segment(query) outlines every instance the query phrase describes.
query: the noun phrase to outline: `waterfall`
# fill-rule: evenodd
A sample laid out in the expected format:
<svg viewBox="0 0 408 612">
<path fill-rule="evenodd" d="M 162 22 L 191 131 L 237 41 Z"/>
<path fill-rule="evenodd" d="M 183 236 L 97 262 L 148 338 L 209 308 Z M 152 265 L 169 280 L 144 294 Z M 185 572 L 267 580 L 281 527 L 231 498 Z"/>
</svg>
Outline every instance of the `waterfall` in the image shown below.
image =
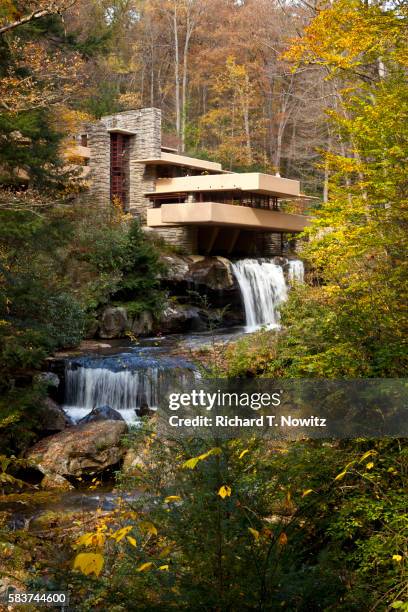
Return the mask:
<svg viewBox="0 0 408 612">
<path fill-rule="evenodd" d="M 245 311 L 247 331 L 254 331 L 263 325 L 271 329 L 279 327 L 279 305 L 287 299 L 288 289 L 282 265 L 275 263 L 273 259 L 243 259 L 232 264 L 232 269 L 240 289 Z M 284 260 L 288 267 L 288 277 L 290 284 L 296 281 L 303 281 L 303 263 L 298 260 L 290 261 Z"/>
<path fill-rule="evenodd" d="M 289 283 L 292 284 L 295 282 L 299 282 L 304 283 L 304 263 L 300 260 L 290 260 L 289 263 L 288 275 Z"/>
<path fill-rule="evenodd" d="M 174 386 L 176 380 L 180 386 L 186 386 L 196 375 L 191 365 L 179 360 L 169 358 L 155 359 L 148 357 L 143 358 L 138 355 L 122 354 L 114 357 L 100 358 L 84 357 L 67 361 L 65 372 L 65 394 L 64 409 L 71 418 L 76 422 L 85 416 L 95 407 L 100 407 L 106 405 L 118 411 L 128 423 L 139 421 L 135 410 L 145 405 L 152 409 L 156 409 L 163 394 L 170 385 Z"/>
</svg>

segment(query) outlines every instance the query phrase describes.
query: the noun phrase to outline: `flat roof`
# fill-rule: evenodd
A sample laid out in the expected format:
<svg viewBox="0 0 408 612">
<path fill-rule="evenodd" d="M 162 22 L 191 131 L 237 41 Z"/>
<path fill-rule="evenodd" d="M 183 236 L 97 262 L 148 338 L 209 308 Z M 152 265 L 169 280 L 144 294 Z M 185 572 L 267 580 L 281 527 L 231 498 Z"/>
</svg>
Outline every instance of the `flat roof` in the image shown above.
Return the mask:
<svg viewBox="0 0 408 612">
<path fill-rule="evenodd" d="M 301 198 L 299 181 L 256 172 L 248 173 L 219 174 L 157 179 L 155 192 L 148 193 L 145 195 L 168 194 L 183 192 L 218 191 L 232 191 L 237 190 L 263 194 L 283 198 Z"/>
<path fill-rule="evenodd" d="M 156 157 L 138 159 L 135 161 L 149 165 L 155 164 L 160 165 L 170 165 L 190 167 L 192 168 L 210 171 L 216 173 L 229 173 L 228 171 L 224 171 L 220 163 L 199 159 L 164 151 L 161 151 L 161 155 Z"/>
</svg>

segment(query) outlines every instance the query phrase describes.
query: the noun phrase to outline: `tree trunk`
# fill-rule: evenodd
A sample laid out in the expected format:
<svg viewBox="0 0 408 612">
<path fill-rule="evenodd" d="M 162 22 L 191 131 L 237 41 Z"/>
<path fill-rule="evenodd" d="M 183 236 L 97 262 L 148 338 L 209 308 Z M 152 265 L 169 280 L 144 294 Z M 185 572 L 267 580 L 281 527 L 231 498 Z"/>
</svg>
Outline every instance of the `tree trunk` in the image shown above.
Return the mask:
<svg viewBox="0 0 408 612">
<path fill-rule="evenodd" d="M 175 104 L 176 124 L 176 128 L 177 136 L 180 137 L 181 129 L 181 123 L 180 100 L 180 73 L 179 50 L 178 27 L 177 0 L 175 0 L 174 4 L 173 13 L 173 24 L 174 40 L 175 62 Z"/>
<path fill-rule="evenodd" d="M 192 31 L 192 28 L 189 16 L 187 14 L 186 34 L 183 55 L 183 67 L 182 90 L 182 103 L 181 126 L 181 142 L 182 152 L 186 151 L 185 150 L 186 124 L 187 104 L 187 97 L 188 75 L 188 55 L 190 39 Z"/>
</svg>

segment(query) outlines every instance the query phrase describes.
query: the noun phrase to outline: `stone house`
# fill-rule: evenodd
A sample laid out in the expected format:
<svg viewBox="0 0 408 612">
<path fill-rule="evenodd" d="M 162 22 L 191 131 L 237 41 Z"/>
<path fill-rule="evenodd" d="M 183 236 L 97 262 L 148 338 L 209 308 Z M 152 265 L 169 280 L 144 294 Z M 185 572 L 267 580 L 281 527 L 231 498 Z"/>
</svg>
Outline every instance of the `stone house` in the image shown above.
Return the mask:
<svg viewBox="0 0 408 612">
<path fill-rule="evenodd" d="M 113 197 L 120 201 L 125 210 L 138 217 L 144 230 L 157 232 L 165 241 L 184 250 L 187 254 L 265 256 L 282 253 L 283 235 L 295 235 L 304 229 L 308 222 L 307 216 L 287 213 L 281 209 L 281 200 L 303 199 L 299 181 L 256 172 L 234 173 L 223 170 L 221 164 L 178 154 L 176 148 L 167 145 L 161 126 L 161 110 L 154 108 L 144 108 L 110 115 L 86 126 L 83 134 L 78 139 L 75 153 L 88 168 L 89 196 L 103 208 Z"/>
</svg>

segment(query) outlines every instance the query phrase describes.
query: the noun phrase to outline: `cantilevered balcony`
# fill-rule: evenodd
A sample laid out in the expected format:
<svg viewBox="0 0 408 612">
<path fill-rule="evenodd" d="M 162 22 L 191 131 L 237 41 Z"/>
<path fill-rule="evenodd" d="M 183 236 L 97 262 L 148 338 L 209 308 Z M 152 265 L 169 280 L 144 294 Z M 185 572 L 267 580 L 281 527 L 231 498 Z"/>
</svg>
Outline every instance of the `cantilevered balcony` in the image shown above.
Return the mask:
<svg viewBox="0 0 408 612">
<path fill-rule="evenodd" d="M 165 193 L 215 191 L 241 191 L 266 194 L 280 198 L 287 198 L 289 199 L 302 197 L 300 191 L 300 185 L 299 181 L 255 172 L 249 173 L 229 173 L 158 179 L 156 183 L 155 194 Z"/>
<path fill-rule="evenodd" d="M 147 210 L 147 226 L 152 227 L 181 226 L 179 225 L 227 227 L 262 232 L 280 232 L 297 233 L 303 231 L 308 223 L 308 218 L 303 215 L 285 213 L 280 210 L 279 199 L 289 199 L 302 198 L 298 181 L 257 173 L 248 173 L 244 174 L 212 175 L 161 179 L 156 182 L 156 191 L 145 195 L 153 201 L 153 207 Z"/>
<path fill-rule="evenodd" d="M 174 204 L 164 204 L 159 208 L 147 209 L 147 226 L 152 227 L 162 227 L 174 225 L 189 225 L 204 226 L 209 225 L 234 227 L 243 229 L 270 232 L 280 232 L 297 233 L 303 231 L 308 224 L 307 216 L 284 213 L 280 211 L 259 209 L 214 202 L 200 202 L 196 203 Z"/>
</svg>

